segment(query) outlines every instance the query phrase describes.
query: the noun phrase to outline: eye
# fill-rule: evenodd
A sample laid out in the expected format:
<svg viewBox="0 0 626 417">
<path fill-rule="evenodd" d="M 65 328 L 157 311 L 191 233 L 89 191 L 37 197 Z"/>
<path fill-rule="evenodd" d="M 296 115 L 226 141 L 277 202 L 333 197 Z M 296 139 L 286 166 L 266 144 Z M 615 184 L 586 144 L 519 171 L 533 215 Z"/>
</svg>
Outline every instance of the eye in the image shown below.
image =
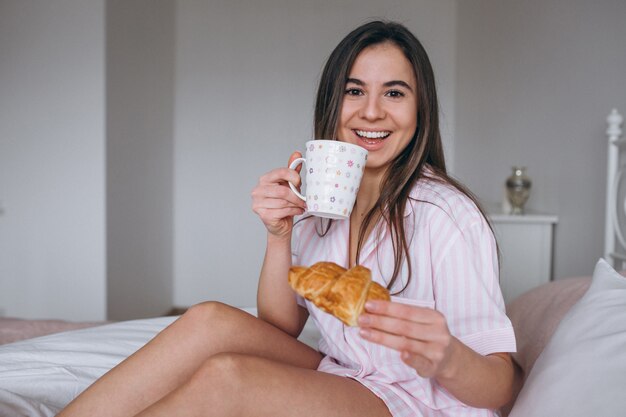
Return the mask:
<svg viewBox="0 0 626 417">
<path fill-rule="evenodd" d="M 361 89 L 352 87 L 354 88 L 348 88 L 345 90 L 345 94 L 351 96 L 359 96 L 363 95 L 363 91 Z"/>
<path fill-rule="evenodd" d="M 388 97 L 397 98 L 404 97 L 405 95 L 402 91 L 398 90 L 391 90 L 386 93 L 386 94 Z"/>
</svg>

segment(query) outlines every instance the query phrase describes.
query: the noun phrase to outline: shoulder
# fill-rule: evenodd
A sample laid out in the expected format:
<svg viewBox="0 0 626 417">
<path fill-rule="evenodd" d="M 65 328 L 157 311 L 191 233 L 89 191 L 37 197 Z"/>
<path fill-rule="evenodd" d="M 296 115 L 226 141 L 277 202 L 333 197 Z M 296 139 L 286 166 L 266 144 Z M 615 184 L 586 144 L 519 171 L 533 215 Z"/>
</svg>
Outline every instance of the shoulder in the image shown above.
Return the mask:
<svg viewBox="0 0 626 417">
<path fill-rule="evenodd" d="M 427 172 L 424 177 L 417 181 L 412 190 L 407 205 L 407 212 L 412 212 L 416 220 L 424 220 L 440 222 L 452 222 L 460 229 L 465 229 L 474 225 L 483 224 L 486 220 L 475 202 L 466 194 L 454 185 L 435 175 L 431 172 Z"/>
</svg>

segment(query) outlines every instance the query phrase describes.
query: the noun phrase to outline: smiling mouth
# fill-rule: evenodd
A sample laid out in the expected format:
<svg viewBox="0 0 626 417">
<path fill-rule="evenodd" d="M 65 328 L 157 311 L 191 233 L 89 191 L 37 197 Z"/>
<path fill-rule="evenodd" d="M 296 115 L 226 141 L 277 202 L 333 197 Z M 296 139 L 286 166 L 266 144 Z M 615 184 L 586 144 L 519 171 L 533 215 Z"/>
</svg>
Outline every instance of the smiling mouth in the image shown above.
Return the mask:
<svg viewBox="0 0 626 417">
<path fill-rule="evenodd" d="M 369 140 L 371 141 L 382 140 L 387 138 L 391 133 L 390 131 L 372 131 L 358 130 L 354 130 L 355 134 L 365 141 Z"/>
</svg>

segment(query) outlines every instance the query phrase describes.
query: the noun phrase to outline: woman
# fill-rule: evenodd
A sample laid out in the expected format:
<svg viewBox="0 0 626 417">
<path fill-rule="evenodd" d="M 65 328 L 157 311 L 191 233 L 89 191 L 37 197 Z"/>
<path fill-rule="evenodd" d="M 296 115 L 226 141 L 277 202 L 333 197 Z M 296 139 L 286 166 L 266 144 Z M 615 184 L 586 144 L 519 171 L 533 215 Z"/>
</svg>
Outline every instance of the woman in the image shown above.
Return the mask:
<svg viewBox="0 0 626 417">
<path fill-rule="evenodd" d="M 306 216 L 294 224 L 294 217 L 305 213 L 304 203 L 291 192 L 286 183 L 300 184 L 298 172 L 283 167 L 263 175 L 252 193 L 253 208 L 267 228 L 267 247 L 258 287 L 258 319 L 215 301 L 195 306 L 150 342 L 95 383 L 64 410 L 60 416 L 82 415 L 149 416 L 195 415 L 200 416 L 431 416 L 490 416 L 511 398 L 513 369 L 509 353 L 515 349 L 514 334 L 505 313 L 498 282 L 496 244 L 487 222 L 471 196 L 446 174 L 439 130 L 434 76 L 427 56 L 418 40 L 401 24 L 373 21 L 354 30 L 333 50 L 320 80 L 315 115 L 315 138 L 333 138 L 365 147 L 370 152 L 351 219 L 328 223 Z M 292 264 L 309 265 L 321 260 L 335 262 L 347 267 L 362 263 L 393 295 L 391 302 L 369 302 L 357 328 L 350 328 L 296 296 L 287 283 L 287 271 Z M 324 336 L 318 352 L 296 340 L 310 313 Z"/>
</svg>

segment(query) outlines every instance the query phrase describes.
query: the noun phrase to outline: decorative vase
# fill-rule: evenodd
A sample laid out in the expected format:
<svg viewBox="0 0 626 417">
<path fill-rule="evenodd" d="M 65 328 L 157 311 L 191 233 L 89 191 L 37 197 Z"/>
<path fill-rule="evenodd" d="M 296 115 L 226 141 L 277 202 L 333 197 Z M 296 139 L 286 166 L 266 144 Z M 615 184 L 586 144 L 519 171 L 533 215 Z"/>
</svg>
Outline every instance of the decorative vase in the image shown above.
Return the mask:
<svg viewBox="0 0 626 417">
<path fill-rule="evenodd" d="M 532 183 L 530 179 L 525 173 L 526 167 L 513 167 L 512 169 L 512 174 L 507 178 L 506 182 L 507 198 L 511 206 L 510 214 L 520 215 L 524 213 L 524 206 L 529 197 Z"/>
</svg>

